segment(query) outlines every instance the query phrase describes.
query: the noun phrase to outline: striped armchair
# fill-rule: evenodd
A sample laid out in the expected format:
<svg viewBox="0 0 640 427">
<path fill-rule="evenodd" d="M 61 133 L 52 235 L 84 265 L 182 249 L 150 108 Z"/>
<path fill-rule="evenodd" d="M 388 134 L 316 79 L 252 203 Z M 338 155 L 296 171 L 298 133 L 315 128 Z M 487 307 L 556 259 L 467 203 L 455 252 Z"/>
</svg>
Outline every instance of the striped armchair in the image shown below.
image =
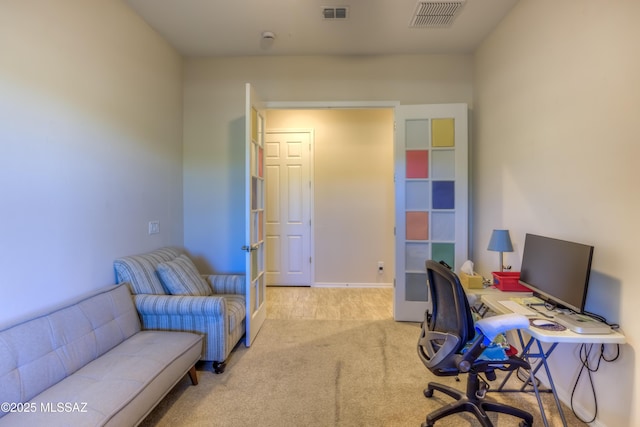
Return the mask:
<svg viewBox="0 0 640 427">
<path fill-rule="evenodd" d="M 144 330 L 160 330 L 185 331 L 198 333 L 204 336 L 201 360 L 213 362 L 213 371 L 220 374 L 224 371 L 229 354 L 245 333 L 245 279 L 243 275 L 200 275 L 193 264 L 180 249 L 167 247 L 144 254 L 123 257 L 113 261 L 117 283 L 128 282 Z"/>
</svg>

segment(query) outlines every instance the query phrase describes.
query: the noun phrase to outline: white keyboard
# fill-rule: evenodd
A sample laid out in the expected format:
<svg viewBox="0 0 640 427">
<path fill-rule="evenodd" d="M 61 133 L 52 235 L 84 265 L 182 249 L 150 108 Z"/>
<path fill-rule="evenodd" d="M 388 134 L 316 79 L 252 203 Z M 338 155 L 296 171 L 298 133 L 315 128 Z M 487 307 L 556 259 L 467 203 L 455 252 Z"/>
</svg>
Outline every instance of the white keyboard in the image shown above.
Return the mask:
<svg viewBox="0 0 640 427">
<path fill-rule="evenodd" d="M 521 314 L 527 316 L 536 316 L 536 313 L 528 308 L 514 301 L 510 300 L 500 300 L 499 303 L 514 313 Z"/>
</svg>

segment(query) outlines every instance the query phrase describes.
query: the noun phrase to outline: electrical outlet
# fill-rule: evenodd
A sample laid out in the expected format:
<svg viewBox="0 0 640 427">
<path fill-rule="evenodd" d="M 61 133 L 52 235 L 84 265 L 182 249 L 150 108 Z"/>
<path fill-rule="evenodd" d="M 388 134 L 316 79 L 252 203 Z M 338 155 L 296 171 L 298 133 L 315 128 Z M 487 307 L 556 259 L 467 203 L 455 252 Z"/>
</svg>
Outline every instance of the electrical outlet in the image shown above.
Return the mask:
<svg viewBox="0 0 640 427">
<path fill-rule="evenodd" d="M 148 233 L 149 235 L 154 234 L 158 234 L 160 231 L 159 225 L 159 221 L 150 221 L 148 224 Z"/>
<path fill-rule="evenodd" d="M 384 262 L 382 261 L 378 261 L 378 265 L 377 263 L 378 269 L 378 274 L 382 274 L 384 271 Z"/>
</svg>

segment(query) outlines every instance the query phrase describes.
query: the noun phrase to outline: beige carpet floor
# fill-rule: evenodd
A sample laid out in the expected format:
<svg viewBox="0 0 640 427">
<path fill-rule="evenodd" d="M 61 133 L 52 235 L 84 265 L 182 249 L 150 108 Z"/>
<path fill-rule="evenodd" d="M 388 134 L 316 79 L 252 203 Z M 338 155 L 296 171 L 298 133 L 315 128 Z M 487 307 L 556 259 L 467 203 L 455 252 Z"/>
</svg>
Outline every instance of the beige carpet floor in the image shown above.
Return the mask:
<svg viewBox="0 0 640 427">
<path fill-rule="evenodd" d="M 429 381 L 439 381 L 464 390 L 466 376 L 458 384 L 453 377 L 434 377 L 419 360 L 416 349 L 420 325 L 389 320 L 286 320 L 268 319 L 250 349 L 241 344 L 233 352 L 225 372 L 219 376 L 207 370 L 208 366 L 199 366 L 199 385 L 193 387 L 186 377 L 176 386 L 142 424 L 146 427 L 155 426 L 319 426 L 420 426 L 429 412 L 453 400 L 437 391 L 431 399 L 424 398 L 422 391 Z M 533 395 L 520 393 L 490 393 L 490 398 L 517 406 L 534 414 L 534 426 L 542 426 L 537 403 Z M 479 426 L 473 415 L 464 414 L 449 417 L 436 423 L 437 427 Z M 552 404 L 551 395 L 546 395 L 545 402 L 551 426 L 561 426 L 559 415 Z M 495 426 L 518 426 L 518 420 L 509 415 L 491 416 Z M 569 410 L 565 408 L 569 426 L 584 426 Z"/>
</svg>

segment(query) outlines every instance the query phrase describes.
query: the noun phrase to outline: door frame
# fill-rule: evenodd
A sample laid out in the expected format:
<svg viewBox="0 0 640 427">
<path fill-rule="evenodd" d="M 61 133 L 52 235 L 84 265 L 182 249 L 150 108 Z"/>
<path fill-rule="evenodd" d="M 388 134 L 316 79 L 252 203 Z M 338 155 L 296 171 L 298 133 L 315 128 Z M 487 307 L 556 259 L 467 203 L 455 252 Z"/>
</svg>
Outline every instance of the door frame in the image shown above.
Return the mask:
<svg viewBox="0 0 640 427">
<path fill-rule="evenodd" d="M 403 104 L 399 101 L 295 101 L 291 102 L 285 101 L 265 101 L 265 109 L 352 109 L 363 109 L 390 108 L 394 110 L 394 117 L 398 117 L 398 108 Z M 398 295 L 397 276 L 400 269 L 395 265 L 393 290 L 394 310 L 394 319 L 401 320 L 398 316 L 396 304 L 396 300 Z M 394 130 L 393 149 L 395 153 L 398 147 L 397 133 L 395 128 L 397 124 L 394 118 Z M 397 167 L 395 163 L 397 160 L 394 153 L 394 181 L 397 181 Z M 394 252 L 397 253 L 398 249 L 397 236 L 394 240 Z M 470 235 L 471 231 L 469 222 L 467 219 L 466 232 Z M 396 217 L 395 221 L 394 234 L 397 233 L 398 220 Z M 469 125 L 467 116 L 467 142 L 468 138 Z M 399 259 L 396 255 L 396 264 Z M 467 197 L 471 194 L 469 189 Z M 468 239 L 467 245 L 471 244 Z M 419 104 L 422 105 L 432 105 L 430 104 Z M 395 210 L 397 215 L 397 207 Z M 465 150 L 469 148 L 465 147 Z"/>
<path fill-rule="evenodd" d="M 272 133 L 304 133 L 309 135 L 309 141 L 310 145 L 308 161 L 309 160 L 309 217 L 310 222 L 309 233 L 309 255 L 311 259 L 310 266 L 309 277 L 310 287 L 314 287 L 315 283 L 315 255 L 314 250 L 315 246 L 314 233 L 314 203 L 315 199 L 314 194 L 315 187 L 314 172 L 314 164 L 315 136 L 314 129 L 308 128 L 265 128 L 265 134 Z M 268 102 L 265 102 L 265 106 L 267 110 L 271 109 Z M 267 186 L 265 186 L 265 198 L 267 198 L 266 193 Z M 290 108 L 281 108 L 285 110 Z"/>
<path fill-rule="evenodd" d="M 298 109 L 302 110 L 325 109 L 372 109 L 381 108 L 394 110 L 394 116 L 397 107 L 401 105 L 401 101 L 386 100 L 388 101 L 264 101 L 266 111 L 279 109 L 288 110 L 294 110 Z M 312 269 L 311 276 L 313 280 L 311 286 L 315 288 L 315 272 L 313 267 L 315 264 L 315 256 L 312 254 Z M 393 293 L 393 299 L 395 302 L 395 297 L 396 287 L 394 278 Z M 315 208 L 313 191 L 311 195 L 312 201 L 311 209 Z M 394 153 L 396 147 L 395 132 L 394 133 L 393 147 Z M 315 241 L 312 236 L 312 245 L 315 245 Z M 396 272 L 395 270 L 392 275 L 395 279 Z M 313 237 L 313 226 L 311 232 Z M 396 169 L 394 164 L 394 174 Z M 313 219 L 313 211 L 312 213 L 312 221 Z"/>
</svg>

